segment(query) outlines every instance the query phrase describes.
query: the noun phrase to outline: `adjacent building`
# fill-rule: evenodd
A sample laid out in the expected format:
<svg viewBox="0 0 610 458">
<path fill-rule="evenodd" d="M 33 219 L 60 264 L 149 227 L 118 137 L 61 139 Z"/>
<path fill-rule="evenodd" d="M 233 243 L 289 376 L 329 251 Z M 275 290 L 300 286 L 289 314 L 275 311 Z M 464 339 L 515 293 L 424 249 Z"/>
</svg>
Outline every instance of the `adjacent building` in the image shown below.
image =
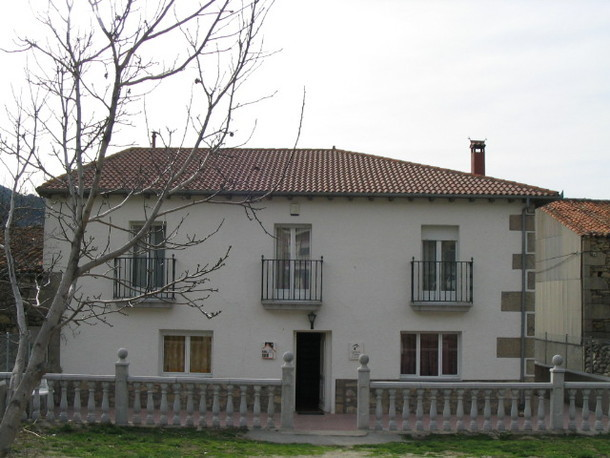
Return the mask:
<svg viewBox="0 0 610 458">
<path fill-rule="evenodd" d="M 565 366 L 569 369 L 602 375 L 610 375 L 610 201 L 604 200 L 567 199 L 553 202 L 537 210 L 536 221 L 537 230 L 536 295 L 536 360 L 547 365 L 555 354 L 562 354 L 565 358 Z"/>
</svg>

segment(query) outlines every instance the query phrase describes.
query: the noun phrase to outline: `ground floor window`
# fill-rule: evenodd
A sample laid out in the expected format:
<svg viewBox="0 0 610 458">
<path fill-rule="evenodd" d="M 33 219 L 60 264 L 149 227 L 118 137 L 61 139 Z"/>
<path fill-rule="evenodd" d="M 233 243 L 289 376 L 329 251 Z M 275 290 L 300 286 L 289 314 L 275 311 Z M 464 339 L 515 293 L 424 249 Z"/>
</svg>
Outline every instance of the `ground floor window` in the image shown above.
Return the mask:
<svg viewBox="0 0 610 458">
<path fill-rule="evenodd" d="M 401 334 L 401 375 L 418 376 L 426 377 L 449 376 L 458 376 L 459 346 L 458 348 L 459 337 L 457 333 L 411 333 L 405 332 Z"/>
<path fill-rule="evenodd" d="M 169 331 L 162 334 L 162 368 L 164 373 L 203 374 L 211 374 L 211 357 L 212 337 L 212 333 L 174 333 Z"/>
</svg>

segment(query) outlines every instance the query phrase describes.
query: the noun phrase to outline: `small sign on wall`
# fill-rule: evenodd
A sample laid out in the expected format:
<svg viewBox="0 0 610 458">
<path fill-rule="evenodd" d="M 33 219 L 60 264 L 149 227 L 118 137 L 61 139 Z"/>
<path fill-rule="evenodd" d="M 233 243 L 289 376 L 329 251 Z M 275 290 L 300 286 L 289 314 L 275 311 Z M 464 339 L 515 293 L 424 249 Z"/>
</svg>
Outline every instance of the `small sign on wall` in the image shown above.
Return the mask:
<svg viewBox="0 0 610 458">
<path fill-rule="evenodd" d="M 349 360 L 352 360 L 357 361 L 362 353 L 364 353 L 364 348 L 363 343 L 349 343 Z"/>
<path fill-rule="evenodd" d="M 273 342 L 265 342 L 262 348 L 262 359 L 272 360 L 276 358 L 277 345 Z"/>
</svg>

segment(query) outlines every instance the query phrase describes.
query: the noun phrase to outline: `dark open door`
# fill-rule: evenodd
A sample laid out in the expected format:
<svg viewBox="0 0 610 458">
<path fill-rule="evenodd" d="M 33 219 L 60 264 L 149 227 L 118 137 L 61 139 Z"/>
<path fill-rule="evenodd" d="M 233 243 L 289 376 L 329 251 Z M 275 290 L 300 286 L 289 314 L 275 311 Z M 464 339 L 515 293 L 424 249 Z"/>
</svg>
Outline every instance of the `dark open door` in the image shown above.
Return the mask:
<svg viewBox="0 0 610 458">
<path fill-rule="evenodd" d="M 303 333 L 297 333 L 296 358 L 296 408 L 297 412 L 306 413 L 323 413 L 320 408 L 321 394 L 320 388 L 322 377 L 322 333 L 301 332 Z"/>
</svg>

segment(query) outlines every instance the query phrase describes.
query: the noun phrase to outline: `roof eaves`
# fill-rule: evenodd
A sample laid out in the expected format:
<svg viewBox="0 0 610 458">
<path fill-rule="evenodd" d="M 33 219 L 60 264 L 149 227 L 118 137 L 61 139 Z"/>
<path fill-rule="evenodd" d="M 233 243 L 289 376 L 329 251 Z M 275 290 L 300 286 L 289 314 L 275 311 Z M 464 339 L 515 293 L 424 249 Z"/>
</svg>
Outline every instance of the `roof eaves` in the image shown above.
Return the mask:
<svg viewBox="0 0 610 458">
<path fill-rule="evenodd" d="M 476 199 L 524 199 L 528 198 L 538 200 L 552 201 L 559 200 L 563 198 L 560 193 L 540 195 L 536 194 L 488 194 L 466 193 L 411 193 L 407 192 L 401 193 L 392 192 L 388 193 L 380 192 L 347 192 L 303 191 L 237 190 L 224 189 L 222 190 L 180 190 L 173 195 L 203 195 L 207 196 L 214 195 L 247 195 L 260 196 L 268 194 L 274 196 L 309 196 L 332 197 L 363 197 L 396 198 L 400 197 L 411 198 L 453 198 Z M 123 188 L 121 189 L 104 189 L 99 191 L 99 195 L 123 195 L 131 193 L 146 195 L 151 195 L 157 193 L 153 190 L 131 190 Z M 68 195 L 67 189 L 46 189 L 38 190 L 40 195 L 44 197 L 49 197 L 53 195 Z"/>
</svg>

